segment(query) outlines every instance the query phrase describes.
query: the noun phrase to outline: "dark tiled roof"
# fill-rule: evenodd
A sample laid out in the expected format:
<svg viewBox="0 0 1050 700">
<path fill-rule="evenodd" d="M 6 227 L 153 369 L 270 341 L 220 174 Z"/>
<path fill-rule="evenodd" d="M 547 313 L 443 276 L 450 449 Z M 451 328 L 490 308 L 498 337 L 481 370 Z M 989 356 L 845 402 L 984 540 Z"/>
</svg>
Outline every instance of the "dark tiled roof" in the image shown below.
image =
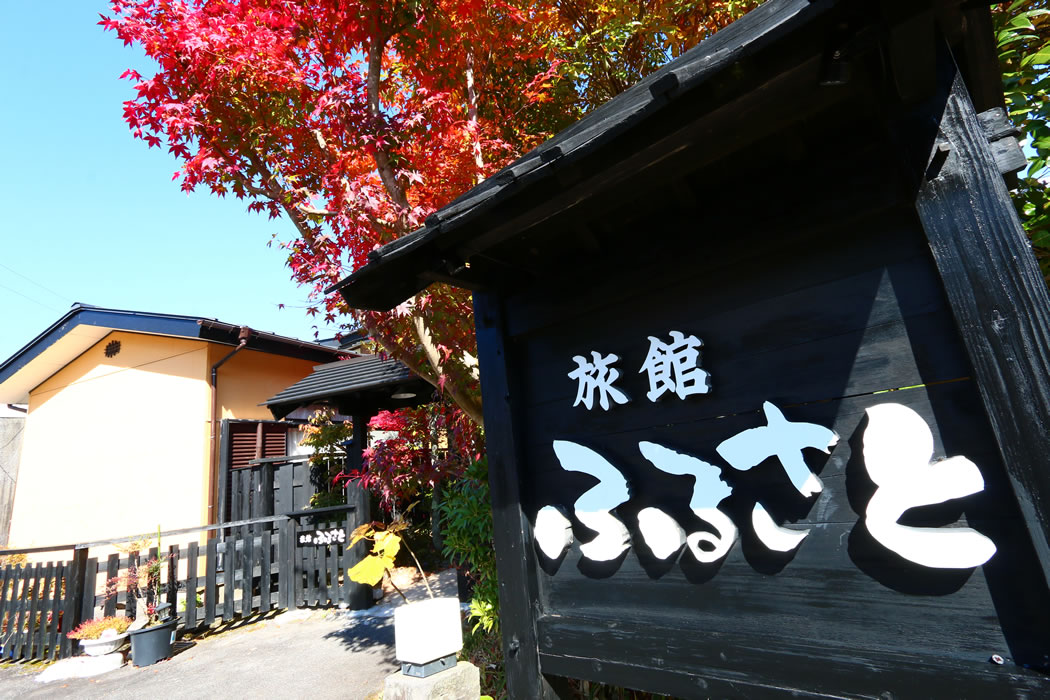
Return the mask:
<svg viewBox="0 0 1050 700">
<path fill-rule="evenodd" d="M 117 330 L 202 340 L 232 346 L 239 344 L 241 326 L 199 316 L 177 315 L 107 308 L 76 303 L 61 318 L 9 358 L 0 361 L 0 399 L 4 402 L 21 403 L 28 400 L 28 392 L 111 331 Z M 246 349 L 317 362 L 327 362 L 346 355 L 338 349 L 250 329 Z"/>
<path fill-rule="evenodd" d="M 363 395 L 371 395 L 373 403 L 381 403 L 400 388 L 411 386 L 419 391 L 422 381 L 400 362 L 377 355 L 365 355 L 358 357 L 317 366 L 311 374 L 264 402 L 276 414 L 286 414 L 296 407 L 324 401 L 339 403 L 344 399 L 350 402 L 357 402 Z"/>
<path fill-rule="evenodd" d="M 738 87 L 747 83 L 755 94 L 771 91 L 767 83 L 821 55 L 848 17 L 852 32 L 867 40 L 853 20 L 860 18 L 877 35 L 889 32 L 888 20 L 880 17 L 879 4 L 842 0 L 769 0 L 705 40 L 427 218 L 425 226 L 370 253 L 368 263 L 326 291 L 339 291 L 352 308 L 387 310 L 439 280 L 469 289 L 485 289 L 504 282 L 505 269 L 488 276 L 478 260 L 500 243 L 519 235 L 534 238 L 548 230 L 525 215 L 545 207 L 535 221 L 546 221 L 600 187 L 658 161 L 684 145 L 683 136 L 667 141 L 670 131 L 717 113 L 739 99 Z M 1001 102 L 1001 80 L 993 49 L 988 52 L 987 8 L 978 22 L 976 2 L 965 29 L 967 51 L 973 54 L 969 85 L 997 103 Z M 905 2 L 891 20 L 900 24 L 930 9 L 930 0 Z M 693 129 L 691 139 L 718 144 L 730 135 Z M 772 111 L 769 119 L 782 118 Z"/>
</svg>

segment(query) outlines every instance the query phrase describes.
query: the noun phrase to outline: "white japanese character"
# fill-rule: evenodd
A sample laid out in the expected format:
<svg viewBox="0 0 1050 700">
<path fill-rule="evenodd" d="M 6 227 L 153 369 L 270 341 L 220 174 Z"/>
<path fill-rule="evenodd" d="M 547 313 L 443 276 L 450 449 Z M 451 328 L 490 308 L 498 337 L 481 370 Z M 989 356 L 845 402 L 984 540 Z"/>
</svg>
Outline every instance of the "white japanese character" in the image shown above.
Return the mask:
<svg viewBox="0 0 1050 700">
<path fill-rule="evenodd" d="M 702 341 L 692 335 L 687 337 L 679 331 L 669 331 L 673 341 L 668 344 L 653 336 L 649 336 L 650 346 L 647 357 L 638 373 L 648 372 L 650 389 L 647 395 L 650 401 L 655 401 L 668 391 L 673 391 L 681 400 L 692 394 L 707 394 L 710 390 L 710 374 L 698 366 L 700 354 L 697 348 L 702 347 Z"/>
<path fill-rule="evenodd" d="M 900 404 L 890 403 L 867 408 L 869 423 L 863 437 L 863 456 L 868 475 L 878 487 L 868 503 L 865 514 L 865 525 L 874 539 L 906 560 L 931 568 L 965 569 L 983 565 L 994 555 L 997 549 L 993 541 L 976 530 L 966 527 L 910 527 L 897 522 L 909 509 L 958 499 L 984 491 L 984 479 L 978 467 L 966 457 L 956 456 L 931 463 L 934 450 L 934 438 L 925 420 L 912 409 Z"/>
<path fill-rule="evenodd" d="M 823 490 L 821 479 L 811 472 L 802 455 L 802 449 L 813 448 L 828 453 L 838 443 L 838 435 L 823 426 L 807 423 L 788 421 L 780 410 L 770 402 L 763 402 L 763 410 L 767 425 L 746 430 L 720 443 L 716 450 L 733 468 L 743 471 L 749 470 L 769 457 L 778 457 L 791 482 L 803 496 L 809 497 Z"/>
<path fill-rule="evenodd" d="M 629 400 L 626 394 L 611 385 L 620 377 L 620 371 L 609 366 L 621 359 L 616 354 L 610 354 L 604 357 L 599 352 L 591 351 L 593 363 L 578 355 L 572 358 L 579 367 L 568 374 L 569 378 L 577 380 L 578 384 L 578 391 L 573 407 L 578 406 L 582 402 L 588 410 L 592 410 L 595 390 L 599 393 L 599 404 L 603 410 L 610 410 L 610 397 L 617 404 L 626 404 Z"/>
</svg>

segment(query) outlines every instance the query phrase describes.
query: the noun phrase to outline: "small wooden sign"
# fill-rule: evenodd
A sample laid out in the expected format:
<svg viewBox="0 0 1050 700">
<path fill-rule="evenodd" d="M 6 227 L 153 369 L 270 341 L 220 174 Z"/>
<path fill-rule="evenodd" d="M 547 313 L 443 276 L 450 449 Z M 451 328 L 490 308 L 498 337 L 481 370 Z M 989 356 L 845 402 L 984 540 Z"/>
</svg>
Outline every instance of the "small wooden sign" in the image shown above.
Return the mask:
<svg viewBox="0 0 1050 700">
<path fill-rule="evenodd" d="M 346 540 L 346 532 L 344 527 L 331 527 L 322 529 L 304 530 L 299 532 L 297 538 L 297 546 L 301 547 L 322 546 L 327 546 L 345 544 Z"/>
</svg>

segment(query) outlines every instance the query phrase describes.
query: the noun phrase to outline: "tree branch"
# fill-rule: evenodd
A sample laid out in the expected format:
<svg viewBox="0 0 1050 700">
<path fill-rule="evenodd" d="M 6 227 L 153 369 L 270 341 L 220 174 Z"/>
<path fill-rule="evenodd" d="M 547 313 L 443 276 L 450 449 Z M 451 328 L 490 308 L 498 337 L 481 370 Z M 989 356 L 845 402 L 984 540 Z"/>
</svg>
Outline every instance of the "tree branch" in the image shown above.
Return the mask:
<svg viewBox="0 0 1050 700">
<path fill-rule="evenodd" d="M 368 62 L 368 74 L 366 83 L 368 102 L 370 114 L 378 126 L 385 121 L 380 107 L 380 81 L 383 55 L 386 39 L 381 37 L 377 31 L 369 49 Z M 382 182 L 392 200 L 401 211 L 399 215 L 399 223 L 403 233 L 407 232 L 407 212 L 410 207 L 406 194 L 397 182 L 390 152 L 386 148 L 376 146 L 373 157 Z"/>
</svg>

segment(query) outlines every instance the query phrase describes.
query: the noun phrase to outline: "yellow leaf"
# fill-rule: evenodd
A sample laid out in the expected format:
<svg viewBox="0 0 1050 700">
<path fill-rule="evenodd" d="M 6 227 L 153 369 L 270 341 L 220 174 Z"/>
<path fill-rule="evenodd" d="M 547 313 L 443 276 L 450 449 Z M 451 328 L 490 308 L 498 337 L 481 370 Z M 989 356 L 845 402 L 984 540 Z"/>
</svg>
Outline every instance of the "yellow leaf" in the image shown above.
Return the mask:
<svg viewBox="0 0 1050 700">
<path fill-rule="evenodd" d="M 348 575 L 350 579 L 358 583 L 374 586 L 382 579 L 384 573 L 388 567 L 388 562 L 392 563 L 392 560 L 378 556 L 369 555 L 365 557 L 353 567 L 349 570 Z"/>
<path fill-rule="evenodd" d="M 387 531 L 385 532 L 377 533 L 373 550 L 375 554 L 388 558 L 392 561 L 400 549 L 401 538 L 393 532 Z"/>
<path fill-rule="evenodd" d="M 351 538 L 347 547 L 352 547 L 359 541 L 371 535 L 371 523 L 367 523 L 357 527 L 351 534 Z"/>
</svg>

